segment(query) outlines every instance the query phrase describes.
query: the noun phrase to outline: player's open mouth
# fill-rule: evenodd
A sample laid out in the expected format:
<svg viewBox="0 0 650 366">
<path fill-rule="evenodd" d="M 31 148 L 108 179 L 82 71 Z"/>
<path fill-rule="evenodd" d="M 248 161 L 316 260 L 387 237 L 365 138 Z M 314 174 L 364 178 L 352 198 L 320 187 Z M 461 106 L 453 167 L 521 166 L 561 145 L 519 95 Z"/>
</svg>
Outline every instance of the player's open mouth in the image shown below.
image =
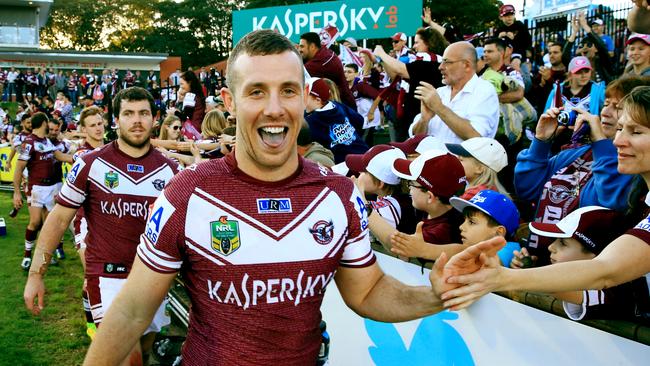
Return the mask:
<svg viewBox="0 0 650 366">
<path fill-rule="evenodd" d="M 263 127 L 258 129 L 258 133 L 265 144 L 271 147 L 278 147 L 283 143 L 285 138 L 288 131 L 288 127 L 282 127 L 279 126 L 275 127 Z"/>
</svg>

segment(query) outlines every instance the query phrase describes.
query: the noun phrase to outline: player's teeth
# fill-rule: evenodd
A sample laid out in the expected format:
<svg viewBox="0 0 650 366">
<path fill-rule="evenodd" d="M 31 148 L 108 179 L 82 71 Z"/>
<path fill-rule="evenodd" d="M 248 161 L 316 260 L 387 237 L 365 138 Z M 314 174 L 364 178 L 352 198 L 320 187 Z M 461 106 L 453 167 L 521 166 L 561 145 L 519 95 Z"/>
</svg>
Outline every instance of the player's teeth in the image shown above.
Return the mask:
<svg viewBox="0 0 650 366">
<path fill-rule="evenodd" d="M 265 127 L 261 129 L 266 133 L 275 134 L 276 134 L 284 132 L 284 128 L 282 127 Z"/>
</svg>

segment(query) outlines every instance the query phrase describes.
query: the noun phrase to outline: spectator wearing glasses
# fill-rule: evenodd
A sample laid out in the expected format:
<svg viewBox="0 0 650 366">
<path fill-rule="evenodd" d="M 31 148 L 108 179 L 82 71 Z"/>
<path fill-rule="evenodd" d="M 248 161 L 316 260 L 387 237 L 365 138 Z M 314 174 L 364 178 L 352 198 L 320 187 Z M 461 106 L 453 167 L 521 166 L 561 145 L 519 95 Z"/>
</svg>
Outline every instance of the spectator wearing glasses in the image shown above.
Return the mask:
<svg viewBox="0 0 650 366">
<path fill-rule="evenodd" d="M 179 141 L 181 138 L 181 127 L 182 129 L 180 118 L 174 115 L 168 115 L 163 121 L 160 132 L 159 136 L 160 140 L 166 140 Z"/>
<path fill-rule="evenodd" d="M 431 84 L 422 81 L 415 91 L 415 98 L 421 100 L 421 116 L 411 125 L 410 134 L 417 134 L 424 133 L 435 136 L 446 143 L 459 143 L 467 139 L 480 136 L 493 138 L 496 134 L 499 120 L 499 101 L 494 87 L 488 82 L 479 78 L 476 73 L 477 57 L 475 48 L 467 42 L 456 42 L 446 48 L 439 68 L 445 85 L 437 89 Z"/>
</svg>

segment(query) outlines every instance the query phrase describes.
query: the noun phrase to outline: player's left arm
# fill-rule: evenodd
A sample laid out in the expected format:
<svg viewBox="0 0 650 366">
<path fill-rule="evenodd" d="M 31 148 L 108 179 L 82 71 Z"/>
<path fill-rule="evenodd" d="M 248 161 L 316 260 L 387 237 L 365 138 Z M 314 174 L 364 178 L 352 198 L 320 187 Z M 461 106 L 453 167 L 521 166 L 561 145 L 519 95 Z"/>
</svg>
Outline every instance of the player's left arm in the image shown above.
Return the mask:
<svg viewBox="0 0 650 366">
<path fill-rule="evenodd" d="M 167 293 L 177 273 L 159 273 L 144 265 L 140 258 L 136 256 L 131 272 L 126 282 L 109 308 L 97 332 L 84 361 L 84 365 L 116 365 L 124 361 L 151 321 L 154 315 Z"/>
</svg>

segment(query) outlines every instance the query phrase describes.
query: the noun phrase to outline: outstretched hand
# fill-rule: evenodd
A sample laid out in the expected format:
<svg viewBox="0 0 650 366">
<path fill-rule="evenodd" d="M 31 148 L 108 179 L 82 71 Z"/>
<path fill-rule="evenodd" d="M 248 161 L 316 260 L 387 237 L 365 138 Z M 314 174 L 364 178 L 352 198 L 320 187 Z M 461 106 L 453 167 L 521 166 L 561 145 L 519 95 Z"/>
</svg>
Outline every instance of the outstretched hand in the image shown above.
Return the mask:
<svg viewBox="0 0 650 366">
<path fill-rule="evenodd" d="M 456 287 L 442 294 L 441 298 L 444 302 L 443 306 L 452 310 L 459 310 L 467 307 L 484 295 L 497 289 L 500 282 L 500 274 L 505 270 L 501 265 L 497 253 L 505 244 L 505 239 L 501 237 L 497 237 L 486 241 L 479 243 L 468 248 L 452 257 L 445 267 L 446 272 L 451 274 L 447 280 L 448 285 Z"/>
<path fill-rule="evenodd" d="M 422 221 L 417 224 L 415 233 L 411 235 L 397 231 L 392 234 L 390 239 L 391 241 L 391 252 L 399 256 L 410 257 L 420 257 L 428 244 L 424 240 L 422 231 L 423 223 Z"/>
</svg>

